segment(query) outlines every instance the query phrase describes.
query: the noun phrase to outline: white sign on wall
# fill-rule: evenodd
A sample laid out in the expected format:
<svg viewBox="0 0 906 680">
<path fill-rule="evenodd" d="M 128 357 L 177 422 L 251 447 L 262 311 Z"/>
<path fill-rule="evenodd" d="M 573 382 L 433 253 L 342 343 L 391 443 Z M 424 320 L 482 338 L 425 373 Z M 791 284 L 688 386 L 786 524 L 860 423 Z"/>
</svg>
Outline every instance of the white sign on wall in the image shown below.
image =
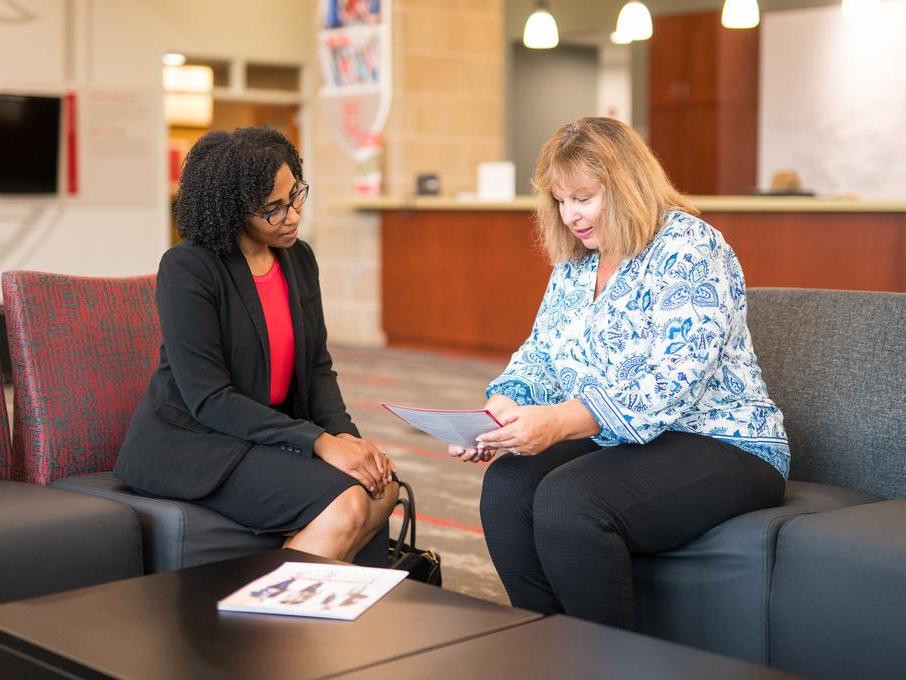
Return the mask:
<svg viewBox="0 0 906 680">
<path fill-rule="evenodd" d="M 906 197 L 906 45 L 906 2 L 887 0 L 873 15 L 857 18 L 844 17 L 838 5 L 791 11 L 766 13 L 761 33 L 761 69 L 759 131 L 759 187 L 768 188 L 773 173 L 786 169 L 796 170 L 804 188 L 822 195 L 854 194 L 864 199 L 901 199 Z"/>
<path fill-rule="evenodd" d="M 81 106 L 81 134 L 80 142 L 81 196 L 84 202 L 109 205 L 150 206 L 158 202 L 157 192 L 162 184 L 155 175 L 159 167 L 156 162 L 158 138 L 147 133 L 159 119 L 160 93 L 156 91 L 93 88 L 85 92 Z"/>
<path fill-rule="evenodd" d="M 6 2 L 0 0 L 0 89 L 25 87 L 34 90 L 45 88 L 56 89 L 65 76 L 64 53 L 64 28 L 65 14 L 62 0 L 20 0 L 16 2 Z"/>
</svg>

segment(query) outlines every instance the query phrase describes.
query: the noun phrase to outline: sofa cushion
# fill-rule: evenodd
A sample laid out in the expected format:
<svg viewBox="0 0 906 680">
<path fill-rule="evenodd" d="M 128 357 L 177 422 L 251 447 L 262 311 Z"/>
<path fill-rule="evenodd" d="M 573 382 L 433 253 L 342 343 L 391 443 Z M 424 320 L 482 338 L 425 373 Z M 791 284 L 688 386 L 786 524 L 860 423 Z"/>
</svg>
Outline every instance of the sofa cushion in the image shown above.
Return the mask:
<svg viewBox="0 0 906 680">
<path fill-rule="evenodd" d="M 135 513 L 128 506 L 108 500 L 20 482 L 0 481 L 0 601 L 14 600 L 142 575 L 142 549 L 140 527 Z"/>
<path fill-rule="evenodd" d="M 769 394 L 783 412 L 791 450 L 791 478 L 864 490 L 884 498 L 906 497 L 906 368 L 906 294 L 896 293 L 752 288 L 748 293 L 748 323 Z"/>
<path fill-rule="evenodd" d="M 109 472 L 102 472 L 63 478 L 54 482 L 53 487 L 116 500 L 133 508 L 141 523 L 144 540 L 145 569 L 147 573 L 183 568 L 280 547 L 285 539 L 281 536 L 273 534 L 256 535 L 247 528 L 215 512 L 187 502 L 142 496 L 135 493 Z"/>
<path fill-rule="evenodd" d="M 906 518 L 906 499 L 838 509 L 829 512 L 792 518 L 781 527 L 777 544 L 770 617 L 771 663 L 781 668 L 825 679 L 875 678 L 902 678 L 906 672 Z"/>
<path fill-rule="evenodd" d="M 633 556 L 633 564 L 638 623 L 640 632 L 759 663 L 768 662 L 768 605 L 777 534 L 786 522 L 801 515 L 877 501 L 871 494 L 835 487 L 802 482 L 789 482 L 782 506 L 743 514 L 719 525 L 696 540 L 679 549 L 650 556 Z"/>
</svg>

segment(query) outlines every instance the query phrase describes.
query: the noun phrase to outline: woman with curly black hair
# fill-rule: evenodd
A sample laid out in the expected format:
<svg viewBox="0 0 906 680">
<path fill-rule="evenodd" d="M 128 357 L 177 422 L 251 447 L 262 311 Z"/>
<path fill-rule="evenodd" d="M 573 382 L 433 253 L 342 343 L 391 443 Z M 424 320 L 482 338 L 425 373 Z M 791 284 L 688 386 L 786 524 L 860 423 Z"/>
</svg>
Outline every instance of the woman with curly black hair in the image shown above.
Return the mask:
<svg viewBox="0 0 906 680">
<path fill-rule="evenodd" d="M 209 132 L 194 145 L 185 161 L 176 208 L 178 231 L 185 240 L 163 255 L 157 276 L 157 300 L 163 338 L 160 364 L 151 378 L 148 393 L 137 408 L 116 465 L 116 475 L 139 493 L 190 501 L 216 511 L 258 532 L 287 534 L 286 547 L 337 559 L 352 560 L 385 525 L 398 494 L 393 465 L 385 453 L 360 435 L 346 410 L 328 352 L 316 261 L 309 245 L 297 239 L 302 207 L 310 190 L 303 177 L 301 159 L 291 143 L 275 129 L 245 127 L 231 132 Z M 386 542 L 375 554 L 386 556 Z"/>
</svg>

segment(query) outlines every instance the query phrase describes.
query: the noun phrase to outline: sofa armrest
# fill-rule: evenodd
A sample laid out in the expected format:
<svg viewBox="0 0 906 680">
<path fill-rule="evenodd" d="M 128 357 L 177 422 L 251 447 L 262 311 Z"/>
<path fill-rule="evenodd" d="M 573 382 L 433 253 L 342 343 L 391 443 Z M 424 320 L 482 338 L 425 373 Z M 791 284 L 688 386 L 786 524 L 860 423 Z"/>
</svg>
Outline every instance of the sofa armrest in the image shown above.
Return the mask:
<svg viewBox="0 0 906 680">
<path fill-rule="evenodd" d="M 906 598 L 906 498 L 855 506 L 793 518 L 783 525 L 778 538 L 770 607 L 770 663 L 782 669 L 823 678 L 901 678 L 906 664 L 906 645 L 904 639 Z"/>
<path fill-rule="evenodd" d="M 0 481 L 0 547 L 3 557 L 0 561 L 0 602 L 47 594 L 143 574 L 141 533 L 137 517 L 131 508 L 120 503 L 76 493 L 18 482 Z"/>
</svg>

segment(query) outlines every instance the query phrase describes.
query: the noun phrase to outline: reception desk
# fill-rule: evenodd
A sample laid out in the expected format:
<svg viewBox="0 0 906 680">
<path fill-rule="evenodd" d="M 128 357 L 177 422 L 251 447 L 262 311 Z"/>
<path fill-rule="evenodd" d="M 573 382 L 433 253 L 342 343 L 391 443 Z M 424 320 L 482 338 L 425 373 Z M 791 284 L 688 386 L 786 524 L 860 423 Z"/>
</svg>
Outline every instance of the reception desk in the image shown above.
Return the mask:
<svg viewBox="0 0 906 680">
<path fill-rule="evenodd" d="M 532 221 L 532 198 L 521 196 L 508 203 L 468 202 L 437 197 L 356 199 L 356 210 L 381 211 L 382 319 L 389 345 L 497 354 L 511 352 L 528 334 L 551 268 L 536 244 Z M 906 202 L 881 202 L 791 197 L 689 197 L 704 219 L 721 231 L 742 262 L 748 286 L 802 287 L 906 292 Z"/>
</svg>

